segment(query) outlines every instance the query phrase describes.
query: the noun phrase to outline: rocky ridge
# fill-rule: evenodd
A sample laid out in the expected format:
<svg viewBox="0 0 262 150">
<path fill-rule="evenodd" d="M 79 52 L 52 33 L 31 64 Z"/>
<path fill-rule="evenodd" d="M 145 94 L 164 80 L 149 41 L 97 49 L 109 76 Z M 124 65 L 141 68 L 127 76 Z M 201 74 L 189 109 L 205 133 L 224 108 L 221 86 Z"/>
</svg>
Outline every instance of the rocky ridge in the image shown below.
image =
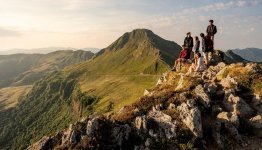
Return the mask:
<svg viewBox="0 0 262 150">
<path fill-rule="evenodd" d="M 145 95 L 132 105 L 124 107 L 117 112 L 103 115 L 104 116 L 91 116 L 84 118 L 80 121 L 70 125 L 69 128 L 59 132 L 54 135 L 46 136 L 37 142 L 27 148 L 31 150 L 36 149 L 130 149 L 134 150 L 151 149 L 254 149 L 261 149 L 262 137 L 262 106 L 261 77 L 262 69 L 258 64 L 252 63 L 247 63 L 227 64 L 220 56 L 217 50 L 211 61 L 211 66 L 203 72 L 190 74 L 186 72 L 191 64 L 185 64 L 179 72 L 166 72 L 159 80 L 155 88 L 145 91 Z"/>
</svg>

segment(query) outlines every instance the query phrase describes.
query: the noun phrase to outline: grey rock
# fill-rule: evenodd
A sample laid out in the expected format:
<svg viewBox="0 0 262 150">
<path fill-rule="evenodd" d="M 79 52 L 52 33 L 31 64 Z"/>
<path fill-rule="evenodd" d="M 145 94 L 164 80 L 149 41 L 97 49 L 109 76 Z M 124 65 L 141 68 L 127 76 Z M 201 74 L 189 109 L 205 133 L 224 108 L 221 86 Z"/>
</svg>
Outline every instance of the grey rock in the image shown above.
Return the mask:
<svg viewBox="0 0 262 150">
<path fill-rule="evenodd" d="M 166 138 L 170 139 L 176 137 L 176 131 L 177 125 L 176 121 L 173 121 L 171 117 L 171 116 L 168 115 L 160 111 L 150 111 L 148 115 L 148 118 L 152 119 L 157 123 L 159 128 L 158 130 L 160 131 L 164 131 L 164 133 L 160 132 L 160 135 L 164 135 Z M 155 134 L 153 133 L 152 133 L 153 135 Z"/>
<path fill-rule="evenodd" d="M 97 117 L 94 118 L 88 121 L 87 125 L 86 134 L 89 136 L 94 136 L 97 130 L 98 130 L 99 124 L 99 118 Z"/>
<path fill-rule="evenodd" d="M 249 120 L 249 124 L 254 128 L 261 129 L 262 131 L 262 115 L 258 115 L 250 119 Z"/>
<path fill-rule="evenodd" d="M 218 120 L 222 121 L 223 122 L 229 122 L 233 124 L 238 128 L 239 126 L 239 119 L 237 115 L 233 113 L 227 112 L 222 112 L 217 115 Z"/>
<path fill-rule="evenodd" d="M 200 98 L 200 102 L 207 108 L 210 107 L 211 100 L 210 100 L 209 96 L 205 91 L 202 85 L 198 85 L 195 89 L 195 93 L 197 97 L 198 96 Z"/>
<path fill-rule="evenodd" d="M 145 130 L 146 132 L 147 128 L 147 120 L 146 116 L 139 116 L 135 118 L 135 124 L 134 122 L 135 125 L 134 126 L 139 130 Z"/>
<path fill-rule="evenodd" d="M 112 130 L 112 135 L 114 144 L 115 142 L 118 146 L 122 147 L 123 144 L 125 140 L 128 140 L 131 132 L 131 127 L 127 124 L 123 125 L 116 125 Z"/>
<path fill-rule="evenodd" d="M 175 109 L 176 108 L 175 104 L 171 103 L 170 103 L 168 107 L 169 110 Z"/>
<path fill-rule="evenodd" d="M 178 109 L 180 112 L 180 117 L 185 125 L 188 127 L 195 136 L 202 138 L 203 135 L 202 124 L 201 118 L 201 114 L 200 110 L 196 107 L 190 108 L 186 103 L 182 103 L 178 108 Z"/>
<path fill-rule="evenodd" d="M 224 100 L 223 103 L 225 107 L 227 110 L 227 111 L 231 112 L 236 115 L 239 115 L 241 117 L 247 117 L 251 116 L 254 112 L 254 111 L 242 98 L 235 96 L 232 94 L 231 93 L 227 100 Z"/>
</svg>

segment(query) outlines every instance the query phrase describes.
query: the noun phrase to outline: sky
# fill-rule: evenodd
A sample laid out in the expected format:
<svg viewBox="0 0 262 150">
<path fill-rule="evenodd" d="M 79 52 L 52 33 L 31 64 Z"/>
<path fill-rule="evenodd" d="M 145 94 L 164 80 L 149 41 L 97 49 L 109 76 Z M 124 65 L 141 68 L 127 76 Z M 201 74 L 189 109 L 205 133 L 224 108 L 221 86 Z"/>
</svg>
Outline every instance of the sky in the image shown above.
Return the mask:
<svg viewBox="0 0 262 150">
<path fill-rule="evenodd" d="M 215 47 L 222 50 L 251 47 L 262 48 L 262 0 L 0 0 L 0 50 L 16 48 L 23 48 L 28 49 L 54 46 L 61 47 L 70 47 L 79 48 L 92 47 L 103 48 L 109 45 L 124 33 L 139 28 L 144 28 L 149 29 L 165 39 L 173 41 L 181 45 L 186 33 L 190 30 L 193 36 L 198 35 L 206 30 L 208 24 L 208 20 L 213 19 L 218 29 L 218 33 L 215 37 Z"/>
</svg>

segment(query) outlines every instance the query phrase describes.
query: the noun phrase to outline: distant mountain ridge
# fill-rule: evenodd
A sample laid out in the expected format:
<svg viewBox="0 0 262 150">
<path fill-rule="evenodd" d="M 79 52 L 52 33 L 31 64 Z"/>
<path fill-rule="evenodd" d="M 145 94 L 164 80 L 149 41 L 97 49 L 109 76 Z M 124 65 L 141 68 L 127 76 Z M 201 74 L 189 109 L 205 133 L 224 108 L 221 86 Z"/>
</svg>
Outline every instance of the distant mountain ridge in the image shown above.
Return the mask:
<svg viewBox="0 0 262 150">
<path fill-rule="evenodd" d="M 0 55 L 0 87 L 6 87 L 11 85 L 14 86 L 29 85 L 33 83 L 38 80 L 46 74 L 52 71 L 56 71 L 70 65 L 91 59 L 93 57 L 94 53 L 87 51 L 77 50 L 79 51 L 65 50 L 60 50 L 62 51 L 57 51 L 46 54 L 22 54 L 4 55 Z"/>
<path fill-rule="evenodd" d="M 4 55 L 19 54 L 45 54 L 50 53 L 55 51 L 66 50 L 75 50 L 73 51 L 81 50 L 90 51 L 94 53 L 96 53 L 100 50 L 99 48 L 95 48 L 89 47 L 79 49 L 70 47 L 45 47 L 43 48 L 26 49 L 21 49 L 17 48 L 8 50 L 0 50 L 0 55 Z"/>
<path fill-rule="evenodd" d="M 262 49 L 256 48 L 247 48 L 245 49 L 236 49 L 232 50 L 234 53 L 249 61 L 256 62 L 262 62 Z"/>
</svg>

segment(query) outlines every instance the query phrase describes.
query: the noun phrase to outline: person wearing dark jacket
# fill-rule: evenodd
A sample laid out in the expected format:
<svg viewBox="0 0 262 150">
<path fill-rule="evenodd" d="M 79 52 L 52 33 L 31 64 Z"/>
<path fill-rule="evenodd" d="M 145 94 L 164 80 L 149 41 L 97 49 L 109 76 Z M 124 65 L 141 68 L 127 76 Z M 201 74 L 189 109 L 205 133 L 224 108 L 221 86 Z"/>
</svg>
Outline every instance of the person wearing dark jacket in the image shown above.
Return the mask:
<svg viewBox="0 0 262 150">
<path fill-rule="evenodd" d="M 187 35 L 184 40 L 184 45 L 188 52 L 188 54 L 186 58 L 186 59 L 190 59 L 192 50 L 194 45 L 193 40 L 192 36 L 191 38 L 191 33 L 189 32 L 188 31 Z"/>
<path fill-rule="evenodd" d="M 193 48 L 194 56 L 195 61 L 196 61 L 196 53 L 200 52 L 199 51 L 200 46 L 200 42 L 198 36 L 195 36 L 195 44 Z M 195 62 L 195 63 L 196 63 L 197 62 Z"/>
<path fill-rule="evenodd" d="M 201 32 L 200 36 L 202 39 L 202 52 L 203 52 L 206 65 L 208 65 L 209 61 L 209 57 L 208 59 L 210 52 L 211 54 L 211 56 L 214 50 L 213 47 L 213 41 L 212 41 L 210 36 L 207 35 L 206 37 L 203 32 L 202 34 Z"/>
<path fill-rule="evenodd" d="M 182 46 L 182 51 L 180 53 L 179 57 L 175 62 L 175 64 L 172 70 L 172 71 L 176 71 L 177 66 L 179 65 L 179 66 L 181 70 L 181 64 L 186 61 L 188 54 L 188 52 L 186 48 L 185 49 L 185 45 Z"/>
<path fill-rule="evenodd" d="M 214 21 L 213 20 L 209 20 L 209 24 L 210 22 L 209 26 L 208 26 L 206 31 L 207 35 L 211 37 L 211 39 L 213 42 L 214 44 L 214 37 L 217 32 L 217 28 L 216 27 L 213 23 Z"/>
</svg>

